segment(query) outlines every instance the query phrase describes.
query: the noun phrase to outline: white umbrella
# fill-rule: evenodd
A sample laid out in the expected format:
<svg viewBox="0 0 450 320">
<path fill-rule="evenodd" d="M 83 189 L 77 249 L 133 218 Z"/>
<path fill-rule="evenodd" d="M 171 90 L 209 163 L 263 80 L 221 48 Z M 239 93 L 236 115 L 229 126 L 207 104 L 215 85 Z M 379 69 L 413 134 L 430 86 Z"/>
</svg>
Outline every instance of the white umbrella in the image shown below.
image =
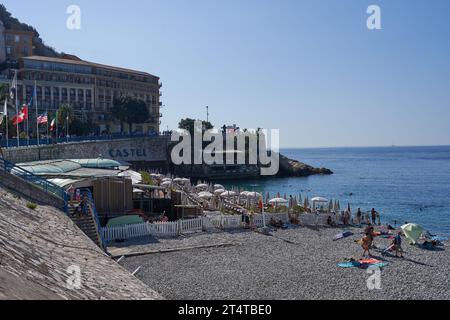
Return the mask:
<svg viewBox="0 0 450 320">
<path fill-rule="evenodd" d="M 119 177 L 127 177 L 131 179 L 133 184 L 137 184 L 141 183 L 143 179 L 141 174 L 135 171 L 129 170 L 128 170 L 118 174 Z"/>
<path fill-rule="evenodd" d="M 214 193 L 216 195 L 220 195 L 226 191 L 225 189 L 218 189 L 220 190 L 215 190 Z"/>
<path fill-rule="evenodd" d="M 198 194 L 199 198 L 206 199 L 211 199 L 214 195 L 209 192 L 201 192 Z"/>
<path fill-rule="evenodd" d="M 208 185 L 206 184 L 199 184 L 195 187 L 198 189 L 203 189 L 208 188 Z"/>
<path fill-rule="evenodd" d="M 163 180 L 162 178 L 162 182 L 172 182 L 172 179 L 168 178 L 164 178 Z"/>
<path fill-rule="evenodd" d="M 256 192 L 249 192 L 247 195 L 248 198 L 258 198 L 258 199 L 262 197 L 262 195 L 260 193 Z"/>
<path fill-rule="evenodd" d="M 244 191 L 240 193 L 240 196 L 244 197 L 248 197 L 248 196 L 250 192 L 248 191 Z"/>
<path fill-rule="evenodd" d="M 268 202 L 271 204 L 287 204 L 289 201 L 285 199 L 281 198 L 275 198 L 271 200 Z"/>
<path fill-rule="evenodd" d="M 219 196 L 224 197 L 231 197 L 236 196 L 236 193 L 232 191 L 228 191 L 224 192 Z"/>
<path fill-rule="evenodd" d="M 173 185 L 172 184 L 172 182 L 170 181 L 164 181 L 166 182 L 162 182 L 161 185 L 161 186 L 166 187 Z"/>
<path fill-rule="evenodd" d="M 226 188 L 224 186 L 219 184 L 215 184 L 214 187 L 215 190 L 224 189 Z"/>
</svg>

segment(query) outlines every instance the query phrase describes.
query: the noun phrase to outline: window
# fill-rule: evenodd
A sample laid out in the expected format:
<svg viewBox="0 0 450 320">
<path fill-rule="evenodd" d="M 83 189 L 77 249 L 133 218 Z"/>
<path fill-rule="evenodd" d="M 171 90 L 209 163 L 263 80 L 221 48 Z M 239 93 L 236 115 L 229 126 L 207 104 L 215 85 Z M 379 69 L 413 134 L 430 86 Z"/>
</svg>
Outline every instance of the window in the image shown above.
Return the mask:
<svg viewBox="0 0 450 320">
<path fill-rule="evenodd" d="M 14 37 L 14 41 L 17 43 L 21 42 L 20 41 L 20 36 L 19 35 L 15 35 Z"/>
<path fill-rule="evenodd" d="M 12 53 L 12 48 L 8 46 L 7 48 L 6 46 L 6 51 L 7 55 L 11 55 Z"/>
<path fill-rule="evenodd" d="M 28 56 L 29 54 L 29 48 L 25 46 L 23 49 L 23 52 L 25 56 Z"/>
</svg>

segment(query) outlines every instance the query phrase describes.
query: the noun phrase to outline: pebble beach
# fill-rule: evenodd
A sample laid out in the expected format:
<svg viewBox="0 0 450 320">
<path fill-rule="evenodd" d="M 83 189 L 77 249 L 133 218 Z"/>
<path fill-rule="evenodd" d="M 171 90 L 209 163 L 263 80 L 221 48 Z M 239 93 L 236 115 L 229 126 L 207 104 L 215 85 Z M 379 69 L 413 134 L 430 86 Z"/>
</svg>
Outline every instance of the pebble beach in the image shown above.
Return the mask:
<svg viewBox="0 0 450 320">
<path fill-rule="evenodd" d="M 353 232 L 354 236 L 334 242 L 334 236 L 344 230 L 336 228 L 314 228 L 300 227 L 295 229 L 275 231 L 269 236 L 249 231 L 194 234 L 176 239 L 144 239 L 138 242 L 123 244 L 132 255 L 121 260 L 120 264 L 131 272 L 140 267 L 137 277 L 150 287 L 167 299 L 208 300 L 230 299 L 237 300 L 420 300 L 450 300 L 450 276 L 448 270 L 450 263 L 448 244 L 431 251 L 404 242 L 405 260 L 391 255 L 382 256 L 382 250 L 375 250 L 371 253 L 377 259 L 388 264 L 380 272 L 381 287 L 370 291 L 367 284 L 373 274 L 364 269 L 356 268 L 344 269 L 336 266 L 346 258 L 360 259 L 362 255 L 362 248 L 354 242 L 361 238 L 362 229 L 345 229 Z M 378 238 L 374 241 L 377 247 L 384 248 L 391 244 L 389 239 Z M 110 248 L 112 252 L 121 253 L 120 248 Z"/>
</svg>

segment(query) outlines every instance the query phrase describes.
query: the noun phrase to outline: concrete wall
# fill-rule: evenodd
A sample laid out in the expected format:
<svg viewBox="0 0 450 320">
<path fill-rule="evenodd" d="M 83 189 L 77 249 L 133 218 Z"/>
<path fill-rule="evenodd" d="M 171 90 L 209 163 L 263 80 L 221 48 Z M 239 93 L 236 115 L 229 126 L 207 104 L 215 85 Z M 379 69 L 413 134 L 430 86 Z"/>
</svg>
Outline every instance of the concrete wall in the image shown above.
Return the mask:
<svg viewBox="0 0 450 320">
<path fill-rule="evenodd" d="M 65 204 L 62 199 L 54 195 L 50 194 L 36 186 L 29 183 L 16 176 L 10 174 L 0 170 L 0 185 L 9 190 L 20 195 L 27 200 L 38 204 L 51 206 L 59 209 L 63 209 Z"/>
<path fill-rule="evenodd" d="M 133 162 L 146 163 L 150 164 L 155 163 L 168 162 L 167 148 L 170 138 L 163 136 L 160 137 L 151 137 L 127 139 L 108 141 L 102 141 L 71 143 L 37 147 L 11 148 L 4 151 L 5 159 L 15 163 L 19 163 L 45 160 L 64 159 L 86 159 L 102 157 L 104 158 L 133 163 Z"/>
</svg>

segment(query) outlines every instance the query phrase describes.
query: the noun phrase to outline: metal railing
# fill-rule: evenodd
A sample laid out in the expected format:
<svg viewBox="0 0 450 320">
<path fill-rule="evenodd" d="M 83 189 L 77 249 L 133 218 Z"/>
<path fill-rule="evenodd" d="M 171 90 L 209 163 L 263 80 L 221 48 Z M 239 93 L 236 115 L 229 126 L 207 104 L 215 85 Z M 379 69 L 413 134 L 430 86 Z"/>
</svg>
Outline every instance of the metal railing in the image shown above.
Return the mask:
<svg viewBox="0 0 450 320">
<path fill-rule="evenodd" d="M 83 142 L 106 141 L 110 141 L 124 139 L 142 138 L 149 137 L 156 137 L 161 136 L 160 134 L 155 132 L 156 133 L 142 134 L 116 134 L 106 135 L 84 136 L 69 137 L 51 138 L 44 138 L 39 140 L 39 145 L 37 139 L 19 139 L 19 147 L 24 147 L 42 145 L 42 146 L 56 144 L 70 143 Z M 10 138 L 8 144 L 4 138 L 0 143 L 1 148 L 17 148 L 17 139 Z"/>
<path fill-rule="evenodd" d="M 61 187 L 51 182 L 28 171 L 0 157 L 0 171 L 2 171 L 13 175 L 19 177 L 27 182 L 32 184 L 40 188 L 48 193 L 52 194 L 64 200 L 65 204 L 65 210 L 67 206 L 67 194 L 65 190 Z"/>
<path fill-rule="evenodd" d="M 98 234 L 100 238 L 101 242 L 102 249 L 106 251 L 106 243 L 105 245 L 104 237 L 101 224 L 100 225 L 100 220 L 96 208 L 92 193 L 89 189 L 81 189 L 81 194 L 87 195 L 90 207 L 91 207 L 91 212 L 95 220 L 96 225 Z"/>
</svg>

